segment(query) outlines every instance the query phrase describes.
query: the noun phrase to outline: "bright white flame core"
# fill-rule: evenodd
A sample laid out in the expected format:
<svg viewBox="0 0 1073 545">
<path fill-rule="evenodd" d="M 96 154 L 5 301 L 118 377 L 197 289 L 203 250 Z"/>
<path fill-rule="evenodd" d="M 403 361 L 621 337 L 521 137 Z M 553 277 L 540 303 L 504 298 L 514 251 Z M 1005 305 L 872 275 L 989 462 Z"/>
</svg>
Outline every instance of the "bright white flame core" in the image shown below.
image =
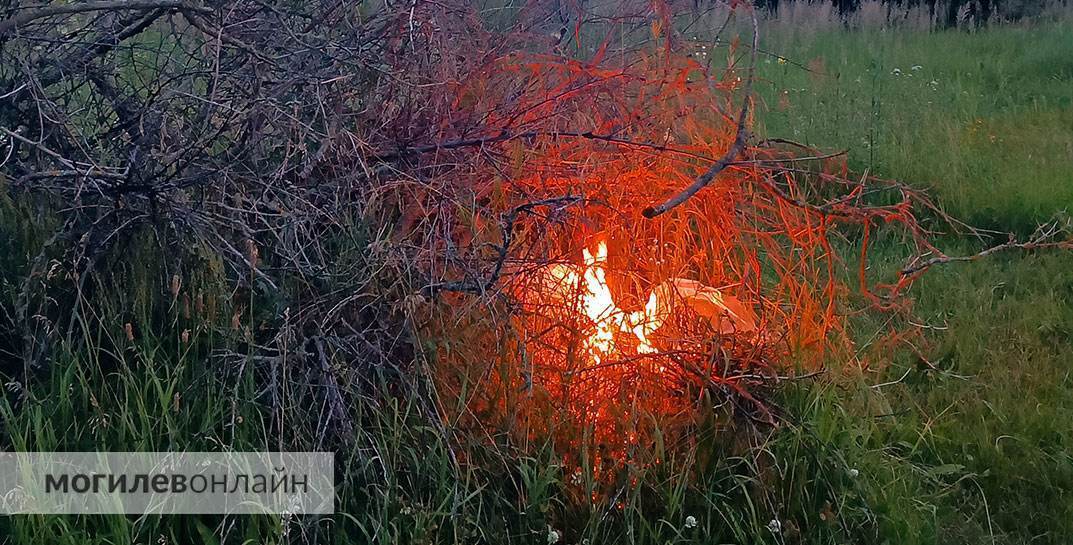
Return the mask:
<svg viewBox="0 0 1073 545">
<path fill-rule="evenodd" d="M 579 285 L 581 310 L 593 322 L 593 329 L 584 344 L 596 365 L 615 350 L 615 332 L 630 332 L 638 339 L 637 353 L 653 353 L 658 351 L 648 337 L 661 327 L 671 315 L 676 299 L 691 305 L 697 313 L 707 317 L 723 331 L 750 332 L 755 331 L 755 320 L 750 309 L 731 296 L 722 294 L 719 290 L 689 279 L 674 278 L 657 285 L 648 297 L 644 311 L 625 312 L 617 306 L 607 283 L 603 265 L 607 260 L 607 244 L 600 241 L 595 256 L 587 249 L 583 250 L 584 262 L 582 266 L 559 264 L 547 267 L 545 284 L 563 295 L 565 300 L 573 300 L 572 296 Z"/>
</svg>

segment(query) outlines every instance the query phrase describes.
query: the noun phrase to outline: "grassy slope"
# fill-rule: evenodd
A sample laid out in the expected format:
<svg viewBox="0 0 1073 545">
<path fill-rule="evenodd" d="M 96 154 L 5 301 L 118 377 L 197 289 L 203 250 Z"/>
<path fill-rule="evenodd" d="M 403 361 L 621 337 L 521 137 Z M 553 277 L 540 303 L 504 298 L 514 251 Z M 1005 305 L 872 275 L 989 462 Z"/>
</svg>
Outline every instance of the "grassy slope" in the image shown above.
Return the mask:
<svg viewBox="0 0 1073 545">
<path fill-rule="evenodd" d="M 1069 256 L 1016 255 L 932 272 L 915 289 L 920 320 L 946 329 L 931 332 L 925 353 L 941 372 L 925 372 L 909 357 L 877 358 L 884 376 L 867 378 L 869 382 L 898 379 L 911 367 L 904 383 L 884 388 L 884 410 L 850 403 L 845 392 L 835 397 L 859 418 L 854 422 L 873 461 L 871 480 L 884 497 L 874 507 L 891 511 L 885 528 L 892 543 L 912 541 L 951 543 L 985 542 L 992 532 L 1001 543 L 1063 543 L 1073 539 L 1073 424 L 1067 416 L 1073 408 L 1073 279 L 1068 272 L 1073 261 Z M 926 34 L 871 31 L 771 37 L 766 49 L 784 52 L 822 75 L 773 60 L 763 64 L 764 92 L 771 110 L 761 120 L 767 130 L 819 146 L 852 149 L 850 167 L 928 187 L 948 211 L 977 225 L 1024 232 L 1057 213 L 1073 208 L 1073 51 L 1073 31 L 1068 23 L 1031 29 L 1005 28 L 972 34 L 957 32 Z M 858 336 L 866 340 L 876 324 L 861 319 Z M 862 412 L 894 413 L 868 425 Z M 949 241 L 948 245 L 975 252 L 974 245 Z M 820 412 L 814 417 L 821 421 L 831 415 Z M 897 258 L 888 250 L 889 266 Z"/>
<path fill-rule="evenodd" d="M 639 542 L 980 543 L 994 535 L 998 543 L 1063 543 L 1073 540 L 1073 390 L 1070 383 L 1073 283 L 1069 256 L 1011 256 L 934 272 L 916 288 L 919 319 L 947 329 L 934 331 L 923 351 L 939 370 L 927 372 L 910 352 L 886 350 L 868 342 L 885 317 L 866 314 L 854 322 L 874 370 L 787 389 L 780 402 L 791 414 L 790 422 L 745 455 L 727 433 L 706 443 L 698 461 L 669 459 L 663 468 L 636 470 L 642 485 L 622 499 L 622 510 L 589 510 L 571 499 L 550 454 L 504 458 L 458 471 L 449 448 L 430 430 L 422 409 L 401 399 L 351 416 L 362 425 L 358 448 L 349 456 L 338 506 L 345 515 L 307 523 L 338 543 L 475 542 L 546 543 L 548 524 L 566 533 L 566 542 Z M 979 223 L 1023 229 L 1073 201 L 1072 29 L 1053 27 L 1034 30 L 1002 29 L 976 33 L 775 35 L 765 46 L 836 76 L 819 76 L 773 61 L 762 66 L 769 111 L 760 121 L 769 133 L 828 147 L 851 147 L 853 168 L 931 186 L 950 210 Z M 204 366 L 208 352 L 229 346 L 196 317 L 181 317 L 163 281 L 145 272 L 146 267 L 130 267 L 114 284 L 124 286 L 112 307 L 98 308 L 100 315 L 147 324 L 136 343 L 124 343 L 122 328 L 88 332 L 91 346 L 126 346 L 123 350 L 53 354 L 54 373 L 30 385 L 33 402 L 3 412 L 4 446 L 31 449 L 124 449 L 211 448 L 220 442 L 238 449 L 264 449 L 267 417 L 255 402 L 250 381 L 215 382 Z M 18 543 L 219 542 L 219 518 L 20 517 L 0 520 L 0 529 Z M 278 541 L 287 525 L 275 517 L 245 517 L 225 533 L 227 543 Z M 6 269 L 20 275 L 19 249 L 42 243 L 30 232 L 0 242 Z M 878 248 L 879 272 L 899 263 L 892 248 Z M 291 449 L 315 434 L 296 429 L 286 433 Z M 210 273 L 184 288 L 212 290 Z M 27 212 L 2 202 L 5 221 Z M 774 516 L 784 524 L 778 536 L 765 528 Z M 231 313 L 224 307 L 216 319 L 226 330 Z M 868 386 L 904 376 L 904 381 L 877 389 Z M 187 344 L 177 340 L 185 328 L 194 332 Z M 697 518 L 697 528 L 684 527 L 685 516 Z"/>
</svg>

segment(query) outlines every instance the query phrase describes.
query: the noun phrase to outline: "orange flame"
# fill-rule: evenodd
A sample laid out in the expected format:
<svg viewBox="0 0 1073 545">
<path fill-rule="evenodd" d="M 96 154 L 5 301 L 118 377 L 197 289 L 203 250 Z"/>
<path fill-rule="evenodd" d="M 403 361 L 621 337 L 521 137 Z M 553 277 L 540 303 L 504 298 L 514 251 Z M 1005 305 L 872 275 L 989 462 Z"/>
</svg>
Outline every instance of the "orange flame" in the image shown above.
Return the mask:
<svg viewBox="0 0 1073 545">
<path fill-rule="evenodd" d="M 617 350 L 615 338 L 617 332 L 631 332 L 638 341 L 636 352 L 643 354 L 659 352 L 649 337 L 663 326 L 673 313 L 676 305 L 682 303 L 689 305 L 698 314 L 709 319 L 722 333 L 756 333 L 756 316 L 749 307 L 732 296 L 694 280 L 679 278 L 672 278 L 656 286 L 649 295 L 644 310 L 626 312 L 618 306 L 607 283 L 604 265 L 607 261 L 607 247 L 605 242 L 599 242 L 595 256 L 587 249 L 583 250 L 583 265 L 559 264 L 549 266 L 544 272 L 544 286 L 564 301 L 578 301 L 581 310 L 592 323 L 592 328 L 583 346 L 597 366 Z"/>
</svg>

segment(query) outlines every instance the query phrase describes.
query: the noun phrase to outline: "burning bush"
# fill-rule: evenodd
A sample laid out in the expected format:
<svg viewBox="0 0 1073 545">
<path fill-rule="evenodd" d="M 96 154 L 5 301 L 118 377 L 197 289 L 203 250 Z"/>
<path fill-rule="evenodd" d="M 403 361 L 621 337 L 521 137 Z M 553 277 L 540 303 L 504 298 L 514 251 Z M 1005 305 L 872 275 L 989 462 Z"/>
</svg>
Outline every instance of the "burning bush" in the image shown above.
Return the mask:
<svg viewBox="0 0 1073 545">
<path fill-rule="evenodd" d="M 752 69 L 758 55 L 754 25 L 751 45 L 737 41 L 693 43 L 678 38 L 670 13 L 657 11 L 647 38 L 625 47 L 614 30 L 582 58 L 518 51 L 494 56 L 448 87 L 443 100 L 450 114 L 430 145 L 418 148 L 422 168 L 461 163 L 406 194 L 400 232 L 422 249 L 416 260 L 443 274 L 427 288 L 447 301 L 435 323 L 433 337 L 465 340 L 441 352 L 437 365 L 440 384 L 463 399 L 454 417 L 481 427 L 495 421 L 516 440 L 555 438 L 569 464 L 617 464 L 647 449 L 645 429 L 690 414 L 703 390 L 734 399 L 748 415 L 771 422 L 770 410 L 753 395 L 757 386 L 793 369 L 816 369 L 829 349 L 844 344 L 835 307 L 845 290 L 837 278 L 833 227 L 844 222 L 899 221 L 919 235 L 912 213 L 914 205 L 928 202 L 909 189 L 869 178 L 847 180 L 842 154 L 823 155 L 786 141 L 756 141 L 751 132 Z M 715 52 L 726 55 L 725 65 L 712 62 Z M 881 191 L 889 204 L 870 204 Z"/>
</svg>

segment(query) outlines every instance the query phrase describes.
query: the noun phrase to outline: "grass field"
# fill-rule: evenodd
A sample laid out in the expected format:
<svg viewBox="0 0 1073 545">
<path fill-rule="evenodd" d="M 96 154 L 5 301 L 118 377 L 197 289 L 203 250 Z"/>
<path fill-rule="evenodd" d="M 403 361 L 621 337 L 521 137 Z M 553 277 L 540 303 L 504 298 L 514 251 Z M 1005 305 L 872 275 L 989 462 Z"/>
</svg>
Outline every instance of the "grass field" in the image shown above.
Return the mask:
<svg viewBox="0 0 1073 545">
<path fill-rule="evenodd" d="M 1073 93 L 1070 88 L 1073 62 L 1068 53 L 1073 46 L 1067 23 L 1034 28 L 1000 27 L 977 33 L 959 32 L 928 33 L 909 30 L 867 30 L 851 32 L 783 33 L 770 36 L 766 48 L 799 62 L 804 68 L 769 58 L 762 64 L 768 109 L 761 120 L 770 132 L 826 148 L 850 149 L 853 168 L 930 187 L 949 212 L 980 227 L 1027 231 L 1073 204 L 1073 188 L 1068 179 L 1073 167 Z"/>
<path fill-rule="evenodd" d="M 875 505 L 888 509 L 890 542 L 997 543 L 1067 542 L 1073 534 L 1073 455 L 1070 424 L 1061 417 L 1072 405 L 1070 366 L 1073 361 L 1073 283 L 1067 273 L 1073 261 L 1068 255 L 1008 255 L 984 262 L 934 271 L 916 286 L 916 315 L 932 327 L 924 354 L 939 371 L 920 366 L 913 358 L 905 361 L 876 354 L 879 372 L 865 381 L 874 384 L 905 377 L 900 384 L 882 388 L 879 405 L 846 405 L 853 387 L 829 393 L 851 416 L 848 431 L 872 462 L 869 477 L 881 497 Z M 998 28 L 980 32 L 844 31 L 771 37 L 766 49 L 786 54 L 812 71 L 773 59 L 764 63 L 768 109 L 761 121 L 771 134 L 784 134 L 819 147 L 850 149 L 850 168 L 925 186 L 947 211 L 977 226 L 1025 233 L 1043 221 L 1067 212 L 1073 202 L 1073 66 L 1067 53 L 1073 44 L 1068 24 L 1031 28 Z M 966 254 L 979 250 L 979 245 L 950 239 L 946 244 Z M 857 337 L 866 340 L 871 322 L 863 319 Z M 822 421 L 830 416 L 821 411 L 813 414 Z"/>
<path fill-rule="evenodd" d="M 318 534 L 323 543 L 634 543 L 880 543 L 897 544 L 1070 543 L 1073 534 L 1073 255 L 1002 254 L 982 262 L 936 268 L 913 288 L 915 320 L 928 326 L 916 352 L 876 337 L 890 316 L 874 312 L 851 316 L 852 332 L 868 369 L 837 365 L 817 380 L 787 384 L 773 400 L 787 412 L 782 426 L 758 436 L 715 420 L 696 456 L 671 453 L 661 467 L 632 469 L 638 484 L 622 497 L 593 504 L 570 493 L 569 476 L 548 451 L 506 453 L 463 444 L 469 464 L 457 461 L 457 445 L 445 443 L 423 405 L 404 396 L 352 408 L 360 439 L 341 455 L 345 468 L 335 517 L 316 519 L 265 517 L 14 517 L 0 519 L 0 538 L 15 543 L 276 543 Z M 1040 26 L 997 28 L 977 32 L 847 31 L 780 32 L 766 37 L 762 46 L 787 58 L 769 57 L 762 64 L 760 131 L 829 149 L 850 149 L 850 168 L 927 187 L 947 211 L 978 226 L 1022 233 L 1073 206 L 1073 30 L 1068 22 Z M 50 372 L 25 381 L 18 366 L 9 366 L 0 442 L 5 450 L 121 450 L 312 448 L 321 446 L 315 429 L 303 428 L 302 407 L 282 407 L 296 428 L 269 430 L 276 418 L 260 403 L 252 374 L 241 366 L 222 379 L 211 371 L 209 354 L 230 348 L 209 325 L 231 323 L 232 316 L 187 316 L 159 279 L 147 276 L 154 248 L 134 248 L 110 285 L 112 303 L 93 313 L 148 326 L 130 343 L 121 328 L 78 330 L 95 350 L 55 348 Z M 0 202 L 6 236 L 0 240 L 3 303 L 14 309 L 17 281 L 46 232 L 19 222 L 31 212 L 6 199 Z M 879 243 L 876 276 L 902 265 L 897 245 Z M 186 282 L 209 293 L 226 290 L 211 270 Z M 980 241 L 939 238 L 954 254 L 979 251 Z M 361 267 L 365 255 L 346 256 Z M 25 387 L 29 401 L 14 403 Z"/>
</svg>

